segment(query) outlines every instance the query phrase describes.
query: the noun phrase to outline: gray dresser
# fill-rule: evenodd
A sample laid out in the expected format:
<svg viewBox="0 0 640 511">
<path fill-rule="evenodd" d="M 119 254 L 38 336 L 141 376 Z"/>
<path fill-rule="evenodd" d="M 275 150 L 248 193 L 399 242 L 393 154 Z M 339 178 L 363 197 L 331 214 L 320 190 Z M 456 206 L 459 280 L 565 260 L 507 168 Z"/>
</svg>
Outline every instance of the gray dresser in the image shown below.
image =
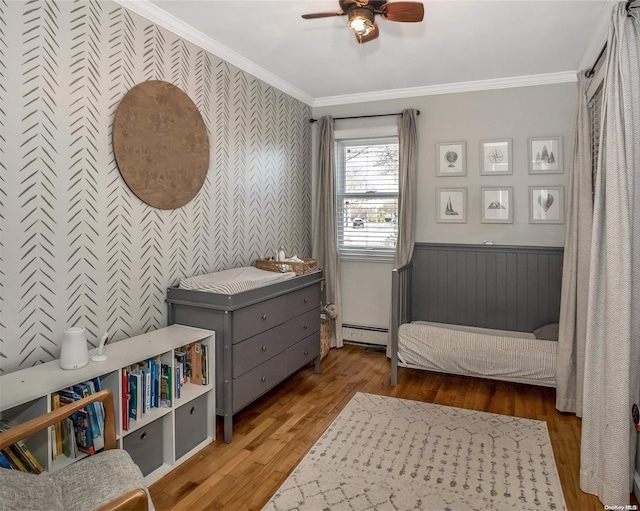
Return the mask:
<svg viewBox="0 0 640 511">
<path fill-rule="evenodd" d="M 320 286 L 323 279 L 321 270 L 282 282 L 232 295 L 227 295 L 175 288 L 168 288 L 166 300 L 169 306 L 169 324 L 178 324 L 216 330 L 216 413 L 224 418 L 224 439 L 228 444 L 232 439 L 233 415 L 291 375 L 309 362 L 315 359 L 315 371 L 320 372 Z"/>
</svg>

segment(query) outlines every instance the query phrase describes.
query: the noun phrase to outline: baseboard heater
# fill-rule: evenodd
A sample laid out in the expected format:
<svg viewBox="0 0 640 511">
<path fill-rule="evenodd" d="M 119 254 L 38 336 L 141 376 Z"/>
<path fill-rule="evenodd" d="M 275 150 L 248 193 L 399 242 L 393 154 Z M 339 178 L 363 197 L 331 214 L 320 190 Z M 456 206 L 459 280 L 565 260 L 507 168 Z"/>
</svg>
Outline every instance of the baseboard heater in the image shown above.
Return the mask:
<svg viewBox="0 0 640 511">
<path fill-rule="evenodd" d="M 342 326 L 343 340 L 365 345 L 379 345 L 386 346 L 387 342 L 388 330 L 387 328 L 374 327 L 350 324 L 343 324 Z"/>
</svg>

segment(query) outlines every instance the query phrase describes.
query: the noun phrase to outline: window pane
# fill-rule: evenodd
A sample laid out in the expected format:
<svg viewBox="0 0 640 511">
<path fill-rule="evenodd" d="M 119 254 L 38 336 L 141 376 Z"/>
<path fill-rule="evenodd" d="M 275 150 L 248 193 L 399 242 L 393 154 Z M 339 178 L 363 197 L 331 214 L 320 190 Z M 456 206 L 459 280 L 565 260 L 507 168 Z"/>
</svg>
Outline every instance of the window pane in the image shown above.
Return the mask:
<svg viewBox="0 0 640 511">
<path fill-rule="evenodd" d="M 337 209 L 336 213 L 339 246 L 342 253 L 361 257 L 380 256 L 389 257 L 395 250 L 397 236 L 398 184 L 398 145 L 397 138 L 356 140 L 343 140 L 338 142 L 337 167 L 338 180 Z"/>
<path fill-rule="evenodd" d="M 338 216 L 338 220 L 341 224 L 340 235 L 340 245 L 347 249 L 361 247 L 395 249 L 397 236 L 397 198 L 381 199 L 361 199 L 343 198 L 339 203 L 342 207 L 342 211 Z"/>
<path fill-rule="evenodd" d="M 344 174 L 345 178 L 344 189 L 345 193 L 389 192 L 398 193 L 398 148 L 397 144 L 362 145 L 348 146 L 344 147 L 344 159 L 345 165 Z"/>
</svg>

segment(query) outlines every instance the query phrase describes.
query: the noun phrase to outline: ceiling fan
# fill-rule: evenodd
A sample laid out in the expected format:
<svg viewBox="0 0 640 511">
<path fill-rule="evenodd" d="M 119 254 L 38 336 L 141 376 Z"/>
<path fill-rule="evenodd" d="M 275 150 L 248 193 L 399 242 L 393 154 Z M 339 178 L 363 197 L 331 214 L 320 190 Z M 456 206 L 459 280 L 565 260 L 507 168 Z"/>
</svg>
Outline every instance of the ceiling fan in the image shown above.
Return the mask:
<svg viewBox="0 0 640 511">
<path fill-rule="evenodd" d="M 374 20 L 376 13 L 389 21 L 404 22 L 422 22 L 424 15 L 424 5 L 420 2 L 401 1 L 389 3 L 385 0 L 339 0 L 341 11 L 334 12 L 316 13 L 301 15 L 305 19 L 312 19 L 337 16 L 348 16 L 348 28 L 354 30 L 356 38 L 360 44 L 377 38 L 379 34 L 377 25 Z"/>
</svg>

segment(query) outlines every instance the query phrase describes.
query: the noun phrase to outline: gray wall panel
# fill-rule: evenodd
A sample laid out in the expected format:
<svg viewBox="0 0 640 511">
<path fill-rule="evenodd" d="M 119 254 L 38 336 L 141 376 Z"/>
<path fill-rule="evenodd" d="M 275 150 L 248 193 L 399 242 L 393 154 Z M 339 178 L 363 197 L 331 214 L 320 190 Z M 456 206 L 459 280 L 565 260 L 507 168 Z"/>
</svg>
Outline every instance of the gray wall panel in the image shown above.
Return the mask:
<svg viewBox="0 0 640 511">
<path fill-rule="evenodd" d="M 413 258 L 414 268 L 412 288 L 413 306 L 413 319 L 529 332 L 544 324 L 558 321 L 559 315 L 563 248 L 541 247 L 465 245 L 417 243 Z"/>
</svg>

